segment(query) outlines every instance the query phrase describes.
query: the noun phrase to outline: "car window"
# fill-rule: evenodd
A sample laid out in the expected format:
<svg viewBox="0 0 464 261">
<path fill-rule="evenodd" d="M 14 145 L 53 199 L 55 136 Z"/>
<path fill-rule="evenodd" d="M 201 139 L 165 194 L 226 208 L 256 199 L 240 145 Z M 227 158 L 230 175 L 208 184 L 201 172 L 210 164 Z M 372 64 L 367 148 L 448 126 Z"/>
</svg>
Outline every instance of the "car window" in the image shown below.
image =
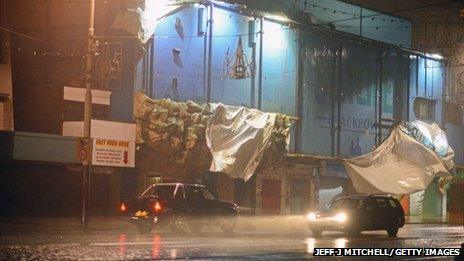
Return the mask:
<svg viewBox="0 0 464 261">
<path fill-rule="evenodd" d="M 342 197 L 341 199 L 337 199 L 328 204 L 328 209 L 335 209 L 340 208 L 343 204 L 344 199 Z"/>
<path fill-rule="evenodd" d="M 184 193 L 183 186 L 181 185 L 179 185 L 175 191 L 174 194 L 175 192 L 174 198 L 177 199 L 184 199 Z"/>
<path fill-rule="evenodd" d="M 204 200 L 204 197 L 203 192 L 201 187 L 193 186 L 186 186 L 185 189 L 186 195 L 188 199 L 196 201 L 199 200 Z"/>
<path fill-rule="evenodd" d="M 216 195 L 215 197 L 214 194 L 207 189 L 205 188 L 203 188 L 203 197 L 206 199 L 210 200 L 214 200 L 216 199 Z"/>
<path fill-rule="evenodd" d="M 154 186 L 151 186 L 145 190 L 141 195 L 143 197 L 149 196 L 153 195 Z"/>
<path fill-rule="evenodd" d="M 173 198 L 175 187 L 175 185 L 155 185 L 146 190 L 142 195 L 142 197 L 155 196 L 162 199 L 169 199 Z"/>
<path fill-rule="evenodd" d="M 374 201 L 370 199 L 371 200 L 367 200 L 366 205 L 366 209 L 368 210 L 375 209 L 376 207 L 376 202 L 374 202 Z"/>
<path fill-rule="evenodd" d="M 328 208 L 331 209 L 345 208 L 348 209 L 358 209 L 361 207 L 362 201 L 361 199 L 344 198 L 340 198 L 335 200 L 330 204 Z"/>
<path fill-rule="evenodd" d="M 398 205 L 395 200 L 391 199 L 388 200 L 388 201 L 392 209 L 393 208 L 398 208 Z"/>
<path fill-rule="evenodd" d="M 385 199 L 377 198 L 376 200 L 376 204 L 378 208 L 387 208 L 387 203 Z"/>
</svg>

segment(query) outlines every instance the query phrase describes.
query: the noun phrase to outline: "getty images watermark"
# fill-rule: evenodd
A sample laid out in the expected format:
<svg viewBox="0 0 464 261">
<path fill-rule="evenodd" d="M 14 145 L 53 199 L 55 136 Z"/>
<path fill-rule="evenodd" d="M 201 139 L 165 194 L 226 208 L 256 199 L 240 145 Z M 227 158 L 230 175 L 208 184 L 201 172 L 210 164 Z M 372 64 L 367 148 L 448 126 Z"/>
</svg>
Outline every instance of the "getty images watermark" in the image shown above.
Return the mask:
<svg viewBox="0 0 464 261">
<path fill-rule="evenodd" d="M 445 256 L 450 257 L 463 255 L 462 248 L 314 248 L 313 256 L 386 256 L 390 257 L 407 256 L 421 256 L 425 257 L 438 256 Z"/>
</svg>

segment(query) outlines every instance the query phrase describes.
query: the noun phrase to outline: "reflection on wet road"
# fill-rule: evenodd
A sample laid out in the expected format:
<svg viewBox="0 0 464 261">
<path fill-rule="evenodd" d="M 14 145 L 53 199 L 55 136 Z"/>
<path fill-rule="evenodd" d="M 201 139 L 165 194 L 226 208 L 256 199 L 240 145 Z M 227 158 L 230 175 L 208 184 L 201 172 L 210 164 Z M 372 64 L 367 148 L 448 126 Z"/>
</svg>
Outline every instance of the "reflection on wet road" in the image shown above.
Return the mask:
<svg viewBox="0 0 464 261">
<path fill-rule="evenodd" d="M 358 237 L 352 239 L 343 233 L 331 232 L 324 233 L 320 238 L 314 238 L 307 227 L 297 227 L 283 229 L 276 227 L 256 227 L 240 228 L 234 233 L 225 234 L 214 228 L 205 228 L 205 232 L 198 234 L 187 233 L 181 234 L 174 234 L 165 229 L 154 230 L 149 234 L 140 234 L 131 229 L 121 230 L 114 230 L 68 231 L 62 232 L 56 231 L 19 233 L 8 233 L 0 236 L 0 259 L 80 259 L 103 260 L 138 259 L 174 259 L 179 258 L 200 259 L 204 258 L 233 259 L 251 258 L 268 259 L 294 259 L 311 258 L 314 248 L 323 247 L 345 248 L 350 247 L 459 247 L 464 240 L 464 233 L 462 225 L 436 224 L 411 224 L 401 229 L 397 238 L 389 238 L 385 231 L 365 232 Z"/>
</svg>

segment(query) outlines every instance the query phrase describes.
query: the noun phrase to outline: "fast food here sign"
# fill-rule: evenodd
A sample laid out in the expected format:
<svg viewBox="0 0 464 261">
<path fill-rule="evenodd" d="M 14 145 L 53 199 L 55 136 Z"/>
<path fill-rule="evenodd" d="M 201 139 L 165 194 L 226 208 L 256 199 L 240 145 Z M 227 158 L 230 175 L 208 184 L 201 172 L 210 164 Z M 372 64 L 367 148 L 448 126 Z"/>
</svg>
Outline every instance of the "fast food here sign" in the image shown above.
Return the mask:
<svg viewBox="0 0 464 261">
<path fill-rule="evenodd" d="M 91 135 L 93 139 L 92 145 L 92 164 L 99 166 L 128 167 L 135 167 L 135 148 L 136 126 L 132 123 L 125 123 L 110 121 L 92 120 L 92 126 Z"/>
<path fill-rule="evenodd" d="M 81 160 L 91 159 L 91 164 L 98 166 L 129 167 L 135 167 L 135 151 L 136 125 L 132 123 L 110 121 L 91 119 L 91 141 L 87 141 L 81 137 L 78 141 L 78 150 L 77 157 Z M 83 133 L 84 125 L 82 121 L 69 121 L 63 123 L 63 135 L 68 136 L 82 137 Z"/>
<path fill-rule="evenodd" d="M 111 139 L 103 138 L 93 138 L 92 163 L 94 165 L 104 166 L 125 167 L 135 167 L 135 141 L 128 141 Z"/>
</svg>

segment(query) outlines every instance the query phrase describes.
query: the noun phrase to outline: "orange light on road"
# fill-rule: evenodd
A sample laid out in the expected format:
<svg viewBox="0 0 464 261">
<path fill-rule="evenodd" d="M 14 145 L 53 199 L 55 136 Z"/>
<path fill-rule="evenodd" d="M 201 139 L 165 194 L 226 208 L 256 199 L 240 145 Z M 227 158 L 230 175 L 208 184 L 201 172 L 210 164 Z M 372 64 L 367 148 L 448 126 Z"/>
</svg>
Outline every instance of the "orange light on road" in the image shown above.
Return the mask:
<svg viewBox="0 0 464 261">
<path fill-rule="evenodd" d="M 120 209 L 123 213 L 124 212 L 126 211 L 126 207 L 124 203 L 121 203 Z"/>
</svg>

